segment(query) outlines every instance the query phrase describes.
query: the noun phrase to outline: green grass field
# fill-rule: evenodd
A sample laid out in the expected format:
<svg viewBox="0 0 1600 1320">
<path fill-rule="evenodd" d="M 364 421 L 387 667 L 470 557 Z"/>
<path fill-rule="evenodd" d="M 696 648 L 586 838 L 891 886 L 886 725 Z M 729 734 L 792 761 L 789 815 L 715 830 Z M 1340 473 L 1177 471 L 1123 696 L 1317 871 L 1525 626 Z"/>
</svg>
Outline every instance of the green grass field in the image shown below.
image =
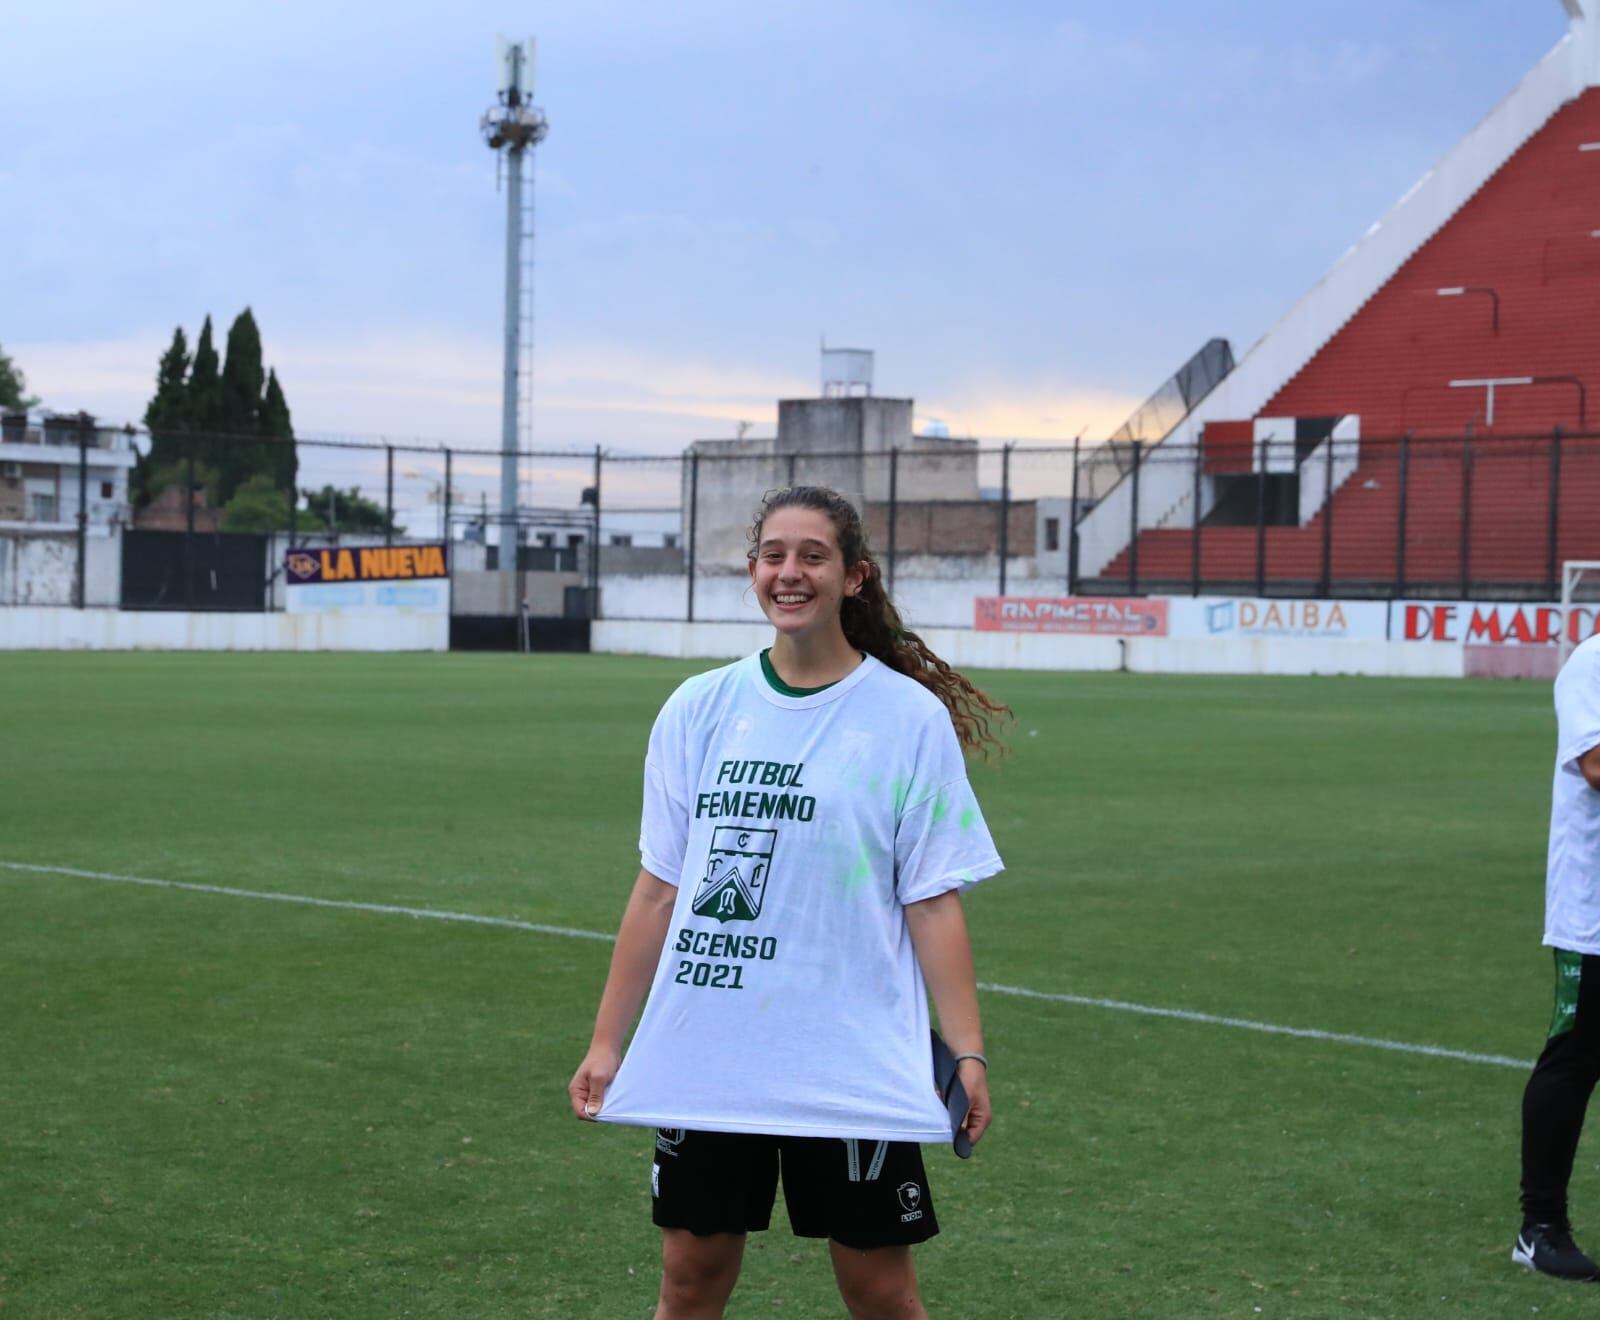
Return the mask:
<svg viewBox="0 0 1600 1320">
<path fill-rule="evenodd" d="M 659 1241 L 648 1221 L 648 1135 L 574 1123 L 563 1090 L 584 1046 L 610 948 L 597 940 L 0 867 L 0 1316 L 649 1316 L 655 1295 Z M 1009 872 L 968 899 L 982 981 L 1528 1060 L 1549 1013 L 1549 956 L 1538 948 L 1553 720 L 1543 685 L 997 673 L 979 676 L 1018 716 L 1007 761 L 972 774 Z M 1595 1297 L 1513 1268 L 1519 1069 L 985 992 L 997 1123 L 971 1163 L 928 1151 L 944 1234 L 918 1254 L 933 1314 L 962 1317 L 1567 1315 Z M 0 861 L 612 931 L 635 870 L 639 769 L 651 716 L 691 665 L 611 657 L 82 655 L 0 655 Z M 791 1238 L 780 1215 L 752 1245 L 731 1316 L 841 1314 L 821 1244 Z M 1573 1209 L 1581 1241 L 1600 1247 L 1600 1175 L 1591 1144 L 1580 1153 Z"/>
</svg>

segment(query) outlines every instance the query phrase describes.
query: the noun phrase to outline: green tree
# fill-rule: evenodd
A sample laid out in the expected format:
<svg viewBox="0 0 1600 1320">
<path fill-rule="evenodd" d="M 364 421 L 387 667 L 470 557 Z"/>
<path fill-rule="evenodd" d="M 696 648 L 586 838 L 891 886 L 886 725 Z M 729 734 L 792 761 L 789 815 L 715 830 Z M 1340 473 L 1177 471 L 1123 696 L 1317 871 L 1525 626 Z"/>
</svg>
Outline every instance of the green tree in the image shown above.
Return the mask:
<svg viewBox="0 0 1600 1320">
<path fill-rule="evenodd" d="M 216 434 L 220 429 L 220 362 L 214 346 L 211 319 L 208 314 L 204 319 L 192 361 L 186 391 L 188 429 L 199 438 L 194 442 L 196 458 L 210 467 L 215 465 Z"/>
<path fill-rule="evenodd" d="M 254 476 L 265 475 L 282 495 L 285 510 L 294 497 L 297 465 L 289 407 L 275 373 L 264 371 L 260 332 L 248 306 L 230 325 L 224 361 L 215 350 L 211 317 L 206 315 L 191 358 L 181 326 L 158 366 L 155 394 L 146 408 L 145 423 L 152 437 L 149 453 L 136 459 L 133 485 L 140 504 L 150 502 L 168 482 L 184 479 L 192 449 L 198 486 L 202 472 L 212 505 L 230 508 L 234 497 Z"/>
<path fill-rule="evenodd" d="M 310 528 L 321 527 L 337 532 L 402 535 L 405 529 L 392 522 L 382 505 L 361 495 L 358 486 L 343 492 L 329 485 L 318 491 L 307 489 L 302 492 L 306 500 L 306 507 L 302 512 L 302 526 Z"/>
<path fill-rule="evenodd" d="M 272 463 L 265 447 L 254 439 L 261 434 L 261 412 L 265 383 L 259 330 L 248 306 L 235 319 L 228 332 L 224 362 L 218 380 L 216 457 L 219 474 L 218 504 L 227 505 L 240 485 L 257 473 L 267 472 Z"/>
<path fill-rule="evenodd" d="M 281 443 L 272 444 L 268 451 L 272 459 L 271 474 L 278 489 L 290 494 L 294 492 L 298 466 L 291 415 L 285 397 L 274 370 L 269 370 L 261 412 L 261 430 L 263 435 Z"/>
<path fill-rule="evenodd" d="M 186 428 L 189 419 L 188 380 L 191 361 L 183 328 L 179 325 L 174 331 L 172 341 L 158 364 L 156 392 L 147 405 L 144 416 L 145 424 L 153 434 L 177 432 Z"/>
<path fill-rule="evenodd" d="M 184 461 L 183 436 L 189 423 L 188 378 L 191 361 L 184 332 L 180 326 L 175 329 L 172 341 L 158 365 L 156 392 L 145 409 L 144 421 L 151 438 L 149 452 L 136 455 L 131 479 L 134 501 L 142 507 L 152 501 L 170 477 L 158 484 L 156 477 Z"/>
<path fill-rule="evenodd" d="M 26 395 L 26 381 L 22 369 L 0 348 L 0 408 L 11 410 L 25 410 L 39 403 L 39 398 Z"/>
<path fill-rule="evenodd" d="M 225 357 L 219 380 L 220 393 L 219 414 L 222 432 L 231 436 L 252 436 L 260 433 L 260 417 L 265 384 L 260 334 L 251 310 L 247 307 L 235 319 L 228 332 Z"/>
<path fill-rule="evenodd" d="M 150 435 L 149 453 L 134 457 L 133 486 L 135 500 L 146 505 L 171 482 L 186 480 L 191 452 L 195 463 L 195 485 L 205 485 L 212 506 L 231 507 L 235 495 L 256 476 L 267 477 L 282 495 L 285 511 L 294 497 L 294 478 L 298 473 L 290 409 L 275 372 L 261 370 L 261 333 L 248 306 L 228 328 L 226 360 L 219 359 L 207 314 L 192 356 L 180 325 L 155 372 L 155 393 L 143 413 Z"/>
<path fill-rule="evenodd" d="M 269 474 L 257 473 L 243 482 L 225 508 L 222 527 L 225 532 L 266 532 L 286 529 L 290 523 L 289 498 L 278 488 Z"/>
</svg>

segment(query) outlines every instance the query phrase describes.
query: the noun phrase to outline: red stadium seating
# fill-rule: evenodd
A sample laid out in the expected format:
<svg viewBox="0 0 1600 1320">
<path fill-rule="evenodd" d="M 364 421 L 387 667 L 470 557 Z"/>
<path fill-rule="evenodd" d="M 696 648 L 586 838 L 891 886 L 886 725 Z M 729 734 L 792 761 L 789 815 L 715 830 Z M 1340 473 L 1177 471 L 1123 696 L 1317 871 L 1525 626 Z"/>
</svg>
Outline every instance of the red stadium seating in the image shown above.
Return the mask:
<svg viewBox="0 0 1600 1320">
<path fill-rule="evenodd" d="M 1362 436 L 1360 465 L 1332 499 L 1331 575 L 1336 589 L 1429 584 L 1549 584 L 1553 428 L 1561 427 L 1557 558 L 1600 558 L 1600 387 L 1600 189 L 1600 88 L 1567 103 L 1462 207 L 1260 411 L 1264 418 L 1358 415 Z M 1323 573 L 1325 507 L 1307 526 L 1266 528 L 1264 577 L 1272 583 L 1317 583 Z M 1249 583 L 1256 577 L 1256 528 L 1204 525 L 1200 536 L 1201 582 Z M 1191 581 L 1191 531 L 1156 529 L 1140 534 L 1137 557 L 1139 583 Z M 1203 461 L 1207 475 L 1249 470 L 1247 423 L 1209 423 Z M 1530 377 L 1537 383 L 1496 388 L 1491 419 L 1486 387 L 1452 387 L 1449 382 Z M 1127 549 L 1100 575 L 1105 583 L 1128 580 L 1133 557 Z M 1400 546 L 1400 441 L 1407 434 L 1404 554 Z"/>
</svg>

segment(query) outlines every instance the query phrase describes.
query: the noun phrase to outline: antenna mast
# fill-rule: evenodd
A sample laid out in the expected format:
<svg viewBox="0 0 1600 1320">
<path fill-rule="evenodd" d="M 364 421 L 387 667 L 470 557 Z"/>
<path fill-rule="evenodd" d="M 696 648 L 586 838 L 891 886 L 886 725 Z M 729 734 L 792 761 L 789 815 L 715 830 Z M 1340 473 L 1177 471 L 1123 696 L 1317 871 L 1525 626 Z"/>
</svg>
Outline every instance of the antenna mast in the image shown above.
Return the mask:
<svg viewBox="0 0 1600 1320">
<path fill-rule="evenodd" d="M 531 288 L 532 194 L 530 179 L 526 207 L 523 200 L 524 166 L 532 157 L 532 147 L 545 138 L 549 128 L 543 112 L 531 103 L 536 42 L 510 43 L 503 38 L 497 40 L 498 85 L 497 104 L 483 115 L 479 127 L 490 149 L 502 156 L 507 197 L 500 538 L 498 568 L 503 572 L 517 572 L 519 473 L 519 344 L 524 316 L 528 320 L 531 351 L 532 292 Z M 531 392 L 531 361 L 527 374 Z"/>
</svg>

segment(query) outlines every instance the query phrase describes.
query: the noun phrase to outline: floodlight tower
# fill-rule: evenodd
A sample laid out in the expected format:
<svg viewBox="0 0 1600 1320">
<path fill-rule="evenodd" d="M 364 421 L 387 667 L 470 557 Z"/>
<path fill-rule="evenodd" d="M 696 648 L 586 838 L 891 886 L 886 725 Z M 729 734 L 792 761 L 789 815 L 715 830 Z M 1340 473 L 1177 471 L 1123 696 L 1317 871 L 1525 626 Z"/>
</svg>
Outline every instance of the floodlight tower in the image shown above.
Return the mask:
<svg viewBox="0 0 1600 1320">
<path fill-rule="evenodd" d="M 502 162 L 507 194 L 502 433 L 500 571 L 515 573 L 517 564 L 519 476 L 518 467 L 519 351 L 523 316 L 531 320 L 531 291 L 527 279 L 533 229 L 531 180 L 526 205 L 523 197 L 524 166 L 532 157 L 532 148 L 548 134 L 548 124 L 542 111 L 531 104 L 535 48 L 533 38 L 514 44 L 500 37 L 497 41 L 499 80 L 496 105 L 482 115 L 480 129 L 488 145 Z"/>
</svg>

